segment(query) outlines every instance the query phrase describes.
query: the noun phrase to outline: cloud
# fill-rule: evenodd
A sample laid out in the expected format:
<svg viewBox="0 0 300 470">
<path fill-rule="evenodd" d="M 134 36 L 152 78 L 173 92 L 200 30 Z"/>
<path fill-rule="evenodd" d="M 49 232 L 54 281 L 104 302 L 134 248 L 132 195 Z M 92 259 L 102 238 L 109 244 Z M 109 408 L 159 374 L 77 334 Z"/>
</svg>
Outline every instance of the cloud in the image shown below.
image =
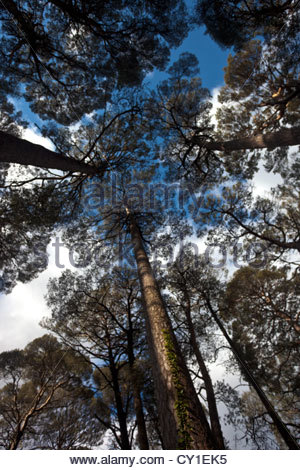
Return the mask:
<svg viewBox="0 0 300 470">
<path fill-rule="evenodd" d="M 37 279 L 28 284 L 18 284 L 12 293 L 6 296 L 1 297 L 0 302 L 1 311 L 0 324 L 0 352 L 16 348 L 23 348 L 28 342 L 45 333 L 38 324 L 42 317 L 47 314 L 47 308 L 43 298 L 45 291 L 45 280 Z"/>
<path fill-rule="evenodd" d="M 16 348 L 23 348 L 31 341 L 37 337 L 41 336 L 47 332 L 39 326 L 39 322 L 50 313 L 45 301 L 44 297 L 47 291 L 47 284 L 50 277 L 58 276 L 62 274 L 63 269 L 57 267 L 55 263 L 55 248 L 53 245 L 53 239 L 48 246 L 49 262 L 48 268 L 34 280 L 29 283 L 24 284 L 18 283 L 11 294 L 0 297 L 0 352 Z M 69 269 L 73 269 L 70 263 L 68 251 L 65 247 L 61 247 L 59 253 L 59 263 Z"/>
<path fill-rule="evenodd" d="M 37 134 L 33 129 L 29 128 L 22 130 L 22 138 L 31 142 L 42 146 L 50 150 L 54 150 L 55 148 L 54 144 L 47 138 L 43 137 L 42 136 Z"/>
<path fill-rule="evenodd" d="M 218 109 L 221 105 L 218 100 L 218 96 L 221 88 L 223 87 L 219 86 L 214 88 L 213 88 L 211 93 L 212 95 L 211 104 L 212 102 L 212 108 L 210 112 L 211 118 L 212 123 L 216 126 L 217 126 L 216 113 Z"/>
<path fill-rule="evenodd" d="M 267 196 L 270 192 L 271 188 L 275 187 L 279 184 L 281 184 L 284 182 L 279 174 L 275 174 L 271 172 L 267 172 L 261 163 L 259 170 L 256 174 L 253 180 L 253 192 L 254 196 Z"/>
</svg>

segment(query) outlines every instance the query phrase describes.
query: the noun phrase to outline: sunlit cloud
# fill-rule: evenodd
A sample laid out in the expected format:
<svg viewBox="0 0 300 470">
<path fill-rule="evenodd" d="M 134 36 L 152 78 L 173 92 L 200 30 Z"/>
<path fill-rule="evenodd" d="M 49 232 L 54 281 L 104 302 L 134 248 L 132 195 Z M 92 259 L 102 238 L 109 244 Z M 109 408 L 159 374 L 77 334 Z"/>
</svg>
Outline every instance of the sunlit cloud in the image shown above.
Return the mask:
<svg viewBox="0 0 300 470">
<path fill-rule="evenodd" d="M 50 150 L 54 150 L 55 148 L 54 144 L 49 140 L 49 139 L 37 134 L 33 129 L 29 128 L 23 130 L 22 134 L 22 138 L 31 142 L 42 146 Z"/>
</svg>

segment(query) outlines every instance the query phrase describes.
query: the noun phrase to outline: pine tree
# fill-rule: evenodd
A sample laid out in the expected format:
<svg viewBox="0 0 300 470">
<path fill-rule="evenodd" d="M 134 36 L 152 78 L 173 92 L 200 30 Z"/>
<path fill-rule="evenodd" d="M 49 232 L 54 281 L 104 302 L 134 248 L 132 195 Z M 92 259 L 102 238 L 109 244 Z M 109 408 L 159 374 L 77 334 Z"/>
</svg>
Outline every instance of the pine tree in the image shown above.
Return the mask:
<svg viewBox="0 0 300 470">
<path fill-rule="evenodd" d="M 102 108 L 110 94 L 118 86 L 134 86 L 140 84 L 147 73 L 155 68 L 164 69 L 170 54 L 169 48 L 179 45 L 189 31 L 185 3 L 180 0 L 174 2 L 168 1 L 160 5 L 143 1 L 134 2 L 120 1 L 117 4 L 111 0 L 100 5 L 94 1 L 74 2 L 31 0 L 24 4 L 16 0 L 4 0 L 0 8 L 0 18 L 2 26 L 1 57 L 1 74 L 9 85 L 12 94 L 23 96 L 31 105 L 32 110 L 44 118 L 51 119 L 66 125 L 79 120 L 83 114 Z M 20 87 L 20 81 L 26 86 Z"/>
<path fill-rule="evenodd" d="M 64 400 L 70 407 L 74 406 L 75 396 L 80 404 L 80 392 L 84 393 L 84 387 L 83 382 L 88 372 L 86 365 L 81 358 L 59 344 L 53 336 L 46 335 L 36 339 L 27 345 L 24 350 L 16 350 L 4 352 L 0 354 L 1 377 L 4 382 L 1 392 L 0 419 L 0 436 L 1 447 L 15 451 L 22 444 L 26 447 L 39 445 L 36 435 L 46 432 L 41 416 L 47 416 L 48 424 L 53 422 L 52 418 L 54 413 L 59 418 L 62 404 Z M 91 408 L 89 418 L 91 422 L 84 427 L 87 433 L 102 429 L 94 424 Z M 77 436 L 74 428 L 73 437 L 80 440 L 80 432 L 77 428 Z"/>
<path fill-rule="evenodd" d="M 76 275 L 66 272 L 58 280 L 52 279 L 49 287 L 48 302 L 52 312 L 52 318 L 44 320 L 43 326 L 59 335 L 61 339 L 73 349 L 84 356 L 88 364 L 91 364 L 94 370 L 94 393 L 101 396 L 96 416 L 100 423 L 113 433 L 115 441 L 114 446 L 118 446 L 122 449 L 129 449 L 136 445 L 132 434 L 137 424 L 137 439 L 140 449 L 149 449 L 146 424 L 145 410 L 142 397 L 147 396 L 146 386 L 143 382 L 144 371 L 141 369 L 143 362 L 147 362 L 147 354 L 145 350 L 145 340 L 141 334 L 144 327 L 140 312 L 140 306 L 137 281 L 130 271 L 116 268 L 106 275 L 101 275 L 95 266 L 84 275 Z"/>
<path fill-rule="evenodd" d="M 199 270 L 204 268 L 190 250 L 184 246 L 184 250 L 180 252 L 174 263 L 170 267 L 167 272 L 164 279 L 165 284 L 170 292 L 170 301 L 173 308 L 176 319 L 180 326 L 179 329 L 181 335 L 184 328 L 186 331 L 186 340 L 189 344 L 193 355 L 195 356 L 204 385 L 206 396 L 211 428 L 214 435 L 217 441 L 219 450 L 225 448 L 224 438 L 222 432 L 217 406 L 215 393 L 211 377 L 202 352 L 204 346 L 200 347 L 201 341 L 207 349 L 207 341 L 204 340 L 210 322 L 208 316 L 204 314 L 199 308 L 199 294 L 195 291 L 194 286 L 197 282 L 202 283 L 203 281 L 199 275 Z M 209 342 L 211 347 L 213 342 L 210 338 Z"/>
</svg>

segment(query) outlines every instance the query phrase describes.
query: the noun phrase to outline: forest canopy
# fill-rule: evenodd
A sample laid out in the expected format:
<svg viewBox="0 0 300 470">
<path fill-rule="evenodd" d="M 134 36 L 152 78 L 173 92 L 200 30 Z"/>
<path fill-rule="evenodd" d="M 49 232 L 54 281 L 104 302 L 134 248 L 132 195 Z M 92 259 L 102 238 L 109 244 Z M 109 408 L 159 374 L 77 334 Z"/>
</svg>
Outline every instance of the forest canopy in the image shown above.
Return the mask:
<svg viewBox="0 0 300 470">
<path fill-rule="evenodd" d="M 0 284 L 1 300 L 13 295 L 21 284 L 31 285 L 47 273 L 46 314 L 38 319 L 44 335 L 0 351 L 0 449 L 90 450 L 95 449 L 300 449 L 300 383 L 299 378 L 300 290 L 299 267 L 300 237 L 299 175 L 300 115 L 300 1 L 276 1 L 164 1 L 3 0 L 0 5 L 0 102 Z M 216 91 L 203 86 L 200 68 L 205 31 L 228 55 L 223 84 Z M 183 48 L 196 33 L 198 44 L 197 56 Z M 49 249 L 60 272 L 56 277 L 49 267 Z M 62 262 L 61 249 L 68 250 L 69 267 Z M 35 143 L 25 138 L 35 123 Z M 261 178 L 269 191 L 261 190 Z"/>
</svg>

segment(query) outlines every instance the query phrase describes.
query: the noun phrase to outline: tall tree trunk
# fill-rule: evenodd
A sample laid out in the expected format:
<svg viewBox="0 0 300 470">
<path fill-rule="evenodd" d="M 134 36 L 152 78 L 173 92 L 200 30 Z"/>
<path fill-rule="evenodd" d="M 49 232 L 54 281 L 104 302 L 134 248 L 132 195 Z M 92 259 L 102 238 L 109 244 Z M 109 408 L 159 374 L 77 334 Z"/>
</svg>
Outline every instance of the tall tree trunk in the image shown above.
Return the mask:
<svg viewBox="0 0 300 470">
<path fill-rule="evenodd" d="M 71 172 L 78 172 L 89 175 L 95 175 L 105 170 L 104 166 L 98 168 L 65 156 L 47 149 L 46 148 L 2 131 L 0 131 L 0 162 L 13 163 L 17 163 L 23 165 L 30 165 L 42 168 L 54 169 Z"/>
<path fill-rule="evenodd" d="M 278 432 L 286 444 L 289 449 L 294 450 L 300 450 L 300 447 L 294 438 L 290 433 L 288 429 L 282 421 L 271 403 L 257 382 L 252 373 L 248 367 L 246 362 L 235 343 L 230 337 L 227 332 L 223 324 L 214 310 L 211 303 L 209 298 L 204 295 L 207 304 L 212 316 L 218 325 L 224 336 L 229 344 L 231 349 L 239 363 L 249 383 L 255 390 L 260 399 L 265 407 L 273 422 Z"/>
<path fill-rule="evenodd" d="M 135 380 L 134 374 L 134 370 L 131 370 L 131 376 L 133 379 L 133 392 L 134 408 L 136 416 L 138 433 L 138 438 L 139 448 L 142 450 L 149 450 L 149 445 L 145 421 L 143 405 L 140 390 Z"/>
<path fill-rule="evenodd" d="M 187 368 L 177 342 L 149 261 L 144 248 L 140 231 L 133 217 L 127 208 L 128 224 L 131 235 L 145 309 L 148 339 L 152 365 L 154 383 L 161 429 L 165 449 L 214 449 L 218 447 L 210 428 L 203 409 L 197 395 Z"/>
<path fill-rule="evenodd" d="M 127 341 L 128 345 L 128 358 L 130 374 L 130 379 L 132 384 L 133 390 L 133 396 L 134 408 L 136 416 L 138 435 L 139 448 L 142 450 L 149 450 L 149 445 L 145 421 L 143 405 L 140 391 L 139 382 L 136 372 L 135 367 L 135 361 L 133 343 L 133 328 L 130 309 L 129 304 L 127 313 L 128 319 Z"/>
<path fill-rule="evenodd" d="M 263 134 L 259 134 L 247 137 L 232 140 L 223 142 L 221 141 L 203 142 L 203 139 L 196 137 L 193 138 L 194 143 L 198 144 L 210 150 L 214 150 L 223 151 L 229 153 L 238 150 L 242 150 L 264 148 L 272 149 L 277 147 L 299 145 L 300 143 L 300 126 L 296 127 L 284 128 L 276 132 Z"/>
<path fill-rule="evenodd" d="M 118 420 L 120 428 L 120 438 L 121 446 L 122 450 L 131 450 L 128 433 L 127 426 L 126 414 L 124 410 L 122 397 L 119 384 L 118 372 L 115 363 L 110 346 L 109 348 L 109 366 L 112 380 L 112 384 L 114 395 Z M 107 331 L 107 336 L 109 339 L 109 335 Z"/>
<path fill-rule="evenodd" d="M 210 375 L 207 368 L 203 358 L 199 347 L 197 341 L 194 327 L 193 322 L 191 316 L 190 299 L 187 291 L 185 293 L 185 299 L 186 305 L 184 309 L 188 327 L 190 344 L 196 357 L 204 383 L 206 391 L 210 420 L 211 429 L 215 437 L 218 444 L 219 449 L 225 449 L 225 445 L 221 427 L 216 402 L 215 395 Z"/>
</svg>

